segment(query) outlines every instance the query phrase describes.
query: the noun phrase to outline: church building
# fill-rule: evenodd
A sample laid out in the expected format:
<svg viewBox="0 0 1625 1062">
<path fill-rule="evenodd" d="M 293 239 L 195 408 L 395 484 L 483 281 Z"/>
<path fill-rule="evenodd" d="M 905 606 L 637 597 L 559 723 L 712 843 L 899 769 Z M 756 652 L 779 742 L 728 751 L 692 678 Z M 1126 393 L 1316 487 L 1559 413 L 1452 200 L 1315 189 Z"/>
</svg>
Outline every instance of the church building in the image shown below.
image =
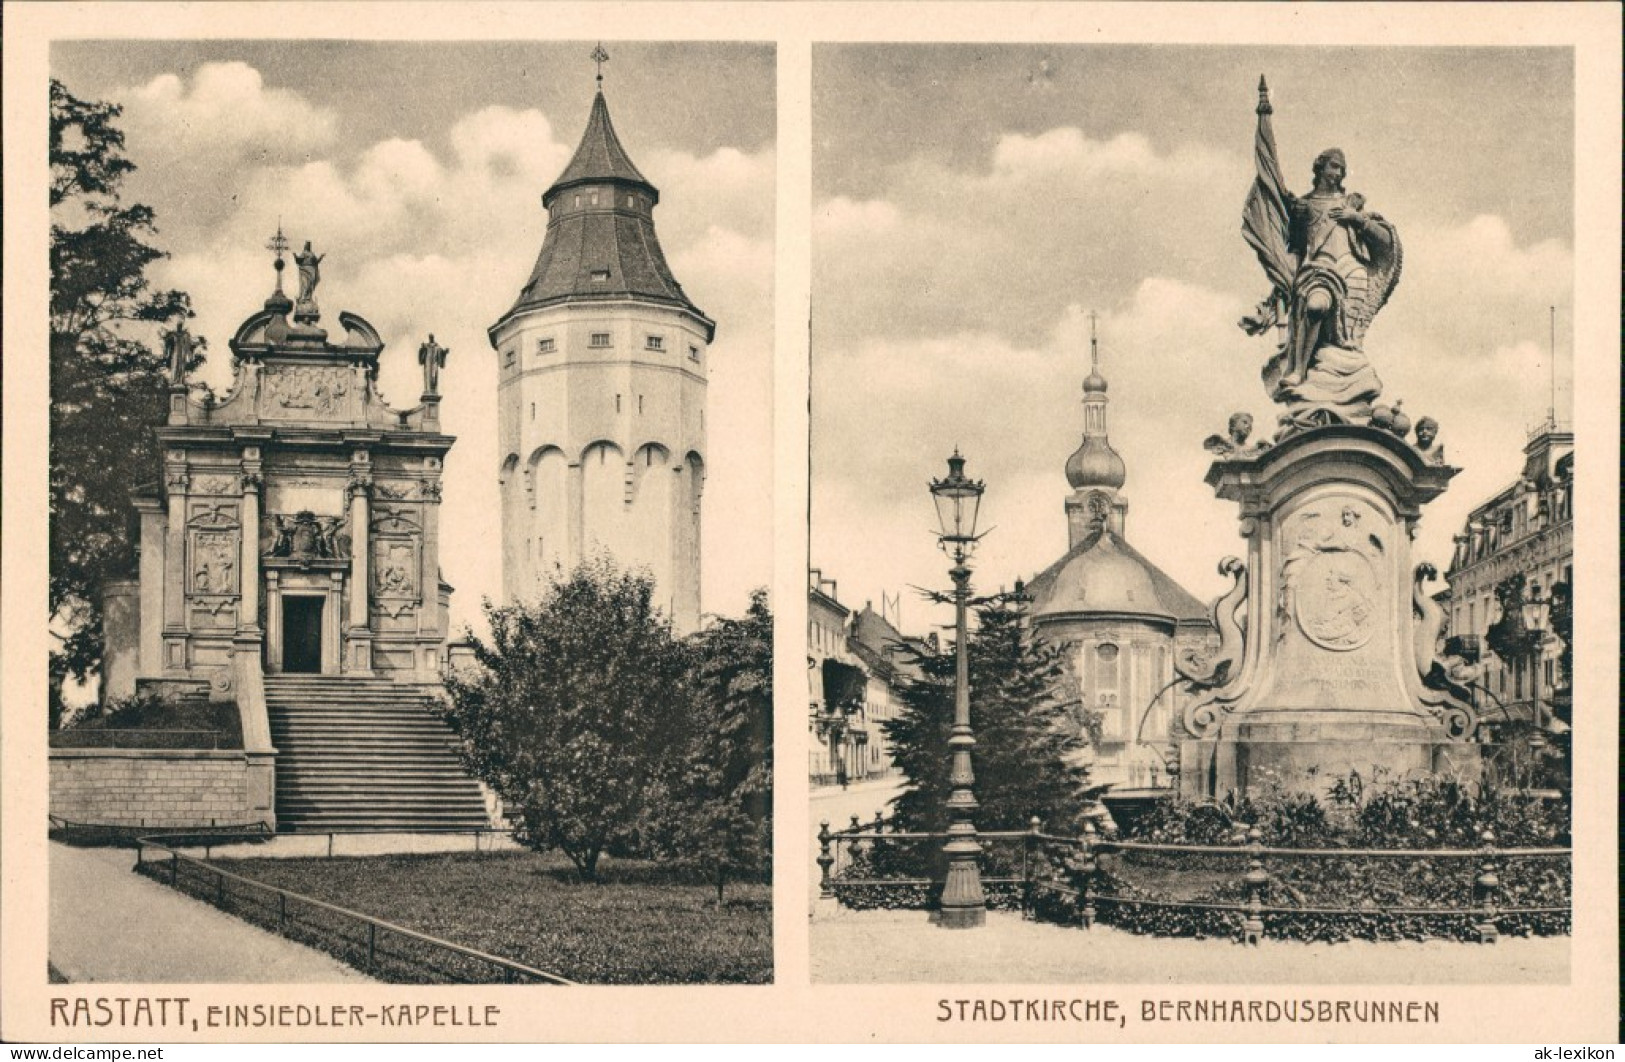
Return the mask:
<svg viewBox="0 0 1625 1062">
<path fill-rule="evenodd" d="M 1171 720 L 1182 702 L 1175 682 L 1175 655 L 1218 646 L 1207 608 L 1130 545 L 1126 538 L 1127 500 L 1120 491 L 1128 477 L 1125 462 L 1109 443 L 1106 420 L 1107 382 L 1100 372 L 1098 342 L 1091 333 L 1091 370 L 1084 382 L 1082 443 L 1064 464 L 1071 493 L 1065 502 L 1070 549 L 1026 585 L 1033 633 L 1063 650 L 1075 693 L 1074 712 L 1098 712 L 1102 729 L 1092 766 L 1094 780 L 1123 788 L 1158 787 L 1170 784 L 1162 759 Z"/>
<path fill-rule="evenodd" d="M 488 823 L 487 796 L 459 767 L 449 728 L 429 707 L 441 694 L 449 598 L 439 567 L 442 472 L 453 438 L 441 432 L 439 377 L 448 352 L 430 337 L 416 350 L 424 384 L 417 404 L 400 410 L 385 403 L 376 382 L 385 340 L 361 315 L 340 312 L 334 333 L 324 327 L 315 296 L 322 259 L 308 244 L 294 258 L 300 284 L 297 300 L 282 291 L 287 243 L 279 229 L 270 246 L 275 252 L 275 290 L 230 339 L 234 379 L 226 395 L 191 392 L 186 382 L 193 342 L 182 326 L 168 336 L 171 382 L 167 422 L 154 428 L 162 457 L 161 480 L 133 493 L 139 528 L 137 576 L 105 587 L 104 695 L 109 701 L 149 693 L 169 702 L 210 701 L 237 709 L 241 748 L 52 750 L 52 813 L 80 821 L 176 826 L 259 823 L 278 830 L 472 828 Z"/>
<path fill-rule="evenodd" d="M 687 296 L 666 263 L 652 217 L 661 195 L 634 164 L 614 131 L 600 78 L 584 134 L 569 164 L 542 196 L 547 228 L 534 267 L 511 308 L 488 330 L 497 357 L 503 592 L 509 602 L 536 597 L 557 576 L 596 556 L 607 555 L 623 568 L 645 570 L 655 579 L 656 601 L 680 635 L 699 625 L 701 505 L 705 476 L 707 352 L 717 326 Z"/>
</svg>

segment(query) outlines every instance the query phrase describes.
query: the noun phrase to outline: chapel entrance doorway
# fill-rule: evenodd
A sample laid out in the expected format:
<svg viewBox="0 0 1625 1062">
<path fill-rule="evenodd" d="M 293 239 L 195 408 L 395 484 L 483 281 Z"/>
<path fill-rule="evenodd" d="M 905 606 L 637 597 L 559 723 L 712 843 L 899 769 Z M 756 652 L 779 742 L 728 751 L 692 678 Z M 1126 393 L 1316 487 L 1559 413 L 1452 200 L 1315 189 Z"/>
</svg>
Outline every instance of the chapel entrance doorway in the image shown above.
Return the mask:
<svg viewBox="0 0 1625 1062">
<path fill-rule="evenodd" d="M 324 601 L 322 597 L 285 596 L 282 601 L 283 628 L 282 632 L 283 672 L 318 674 L 322 672 L 322 625 Z"/>
</svg>

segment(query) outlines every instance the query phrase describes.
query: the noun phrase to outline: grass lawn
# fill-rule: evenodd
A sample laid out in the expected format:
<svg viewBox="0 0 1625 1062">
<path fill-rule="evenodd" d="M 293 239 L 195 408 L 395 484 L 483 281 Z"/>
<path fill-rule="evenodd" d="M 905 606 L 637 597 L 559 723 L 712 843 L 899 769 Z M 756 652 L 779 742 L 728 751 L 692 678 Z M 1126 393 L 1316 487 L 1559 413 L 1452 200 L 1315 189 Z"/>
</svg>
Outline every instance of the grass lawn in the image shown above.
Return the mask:
<svg viewBox="0 0 1625 1062">
<path fill-rule="evenodd" d="M 729 885 L 725 905 L 717 907 L 713 886 L 648 862 L 603 859 L 600 884 L 579 883 L 567 858 L 557 853 L 508 852 L 483 854 L 461 853 L 340 858 L 215 860 L 222 869 L 582 983 L 621 984 L 702 983 L 768 983 L 772 973 L 770 886 L 758 883 Z M 501 970 L 426 948 L 394 933 L 379 932 L 371 965 L 365 927 L 291 900 L 285 922 L 275 895 L 228 882 L 222 907 L 229 912 L 322 949 L 383 980 L 400 983 L 503 981 Z M 218 902 L 212 874 L 187 869 L 178 887 L 209 902 Z M 158 880 L 168 882 L 167 865 L 151 868 Z"/>
</svg>

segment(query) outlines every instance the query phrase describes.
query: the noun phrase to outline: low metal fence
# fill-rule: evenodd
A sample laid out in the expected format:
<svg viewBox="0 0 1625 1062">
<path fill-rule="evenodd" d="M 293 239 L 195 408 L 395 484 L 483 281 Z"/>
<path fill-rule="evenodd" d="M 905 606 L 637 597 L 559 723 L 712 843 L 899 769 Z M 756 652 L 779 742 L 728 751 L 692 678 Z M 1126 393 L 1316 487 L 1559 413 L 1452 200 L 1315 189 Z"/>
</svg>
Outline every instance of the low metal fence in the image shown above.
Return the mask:
<svg viewBox="0 0 1625 1062">
<path fill-rule="evenodd" d="M 269 885 L 178 850 L 167 836 L 138 838 L 136 871 L 236 916 L 298 942 L 310 944 L 382 980 L 409 983 L 511 983 L 574 984 L 559 975 L 420 932 L 287 889 Z M 210 846 L 227 842 L 216 835 L 208 841 Z M 150 858 L 149 849 L 161 853 L 158 859 Z"/>
<path fill-rule="evenodd" d="M 1044 833 L 1035 818 L 1028 830 L 979 833 L 988 906 L 1018 909 L 1026 916 L 1090 926 L 1098 920 L 1126 925 L 1144 921 L 1137 916 L 1147 909 L 1209 914 L 1243 943 L 1258 943 L 1269 929 L 1286 929 L 1288 919 L 1405 919 L 1466 924 L 1480 942 L 1494 942 L 1508 926 L 1527 927 L 1534 918 L 1567 931 L 1572 906 L 1568 896 L 1571 848 L 1500 848 L 1487 830 L 1479 847 L 1451 849 L 1293 848 L 1264 846 L 1261 831 L 1253 827 L 1234 845 L 1163 844 L 1102 838 L 1090 823 L 1077 838 Z M 947 867 L 941 852 L 949 834 L 896 831 L 879 818 L 832 831 L 826 820 L 819 830 L 820 895 L 853 907 L 935 907 Z M 1359 905 L 1315 902 L 1293 886 L 1290 864 L 1297 861 L 1334 861 L 1349 868 L 1349 887 L 1371 885 L 1360 866 L 1399 860 L 1442 902 L 1423 906 L 1368 897 Z M 1538 872 L 1512 885 L 1505 879 L 1525 865 L 1562 862 L 1564 903 L 1520 902 L 1519 897 L 1538 890 Z M 1182 878 L 1198 890 L 1234 900 L 1159 895 L 1131 884 L 1132 869 L 1168 880 Z"/>
</svg>

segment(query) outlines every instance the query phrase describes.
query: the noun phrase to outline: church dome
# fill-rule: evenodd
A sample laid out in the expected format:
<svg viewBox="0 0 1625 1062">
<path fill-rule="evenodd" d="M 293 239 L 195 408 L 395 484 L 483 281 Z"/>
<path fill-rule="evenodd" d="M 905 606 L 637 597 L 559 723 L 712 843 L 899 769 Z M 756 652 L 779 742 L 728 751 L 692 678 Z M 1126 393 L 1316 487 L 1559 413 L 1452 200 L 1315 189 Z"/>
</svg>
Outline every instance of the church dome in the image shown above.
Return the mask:
<svg viewBox="0 0 1625 1062">
<path fill-rule="evenodd" d="M 1106 379 L 1095 368 L 1085 379 L 1083 383 L 1083 389 L 1086 394 L 1097 393 L 1104 394 L 1108 388 Z"/>
<path fill-rule="evenodd" d="M 1032 601 L 1031 614 L 1035 620 L 1093 614 L 1140 616 L 1173 621 L 1206 619 L 1206 607 L 1113 532 L 1105 529 L 1090 536 L 1030 582 L 1026 588 Z"/>
<path fill-rule="evenodd" d="M 1074 490 L 1096 487 L 1115 490 L 1122 487 L 1126 480 L 1126 467 L 1124 461 L 1111 447 L 1108 440 L 1102 435 L 1086 435 L 1079 447 L 1068 459 L 1065 465 L 1065 474 L 1068 482 Z"/>
</svg>

